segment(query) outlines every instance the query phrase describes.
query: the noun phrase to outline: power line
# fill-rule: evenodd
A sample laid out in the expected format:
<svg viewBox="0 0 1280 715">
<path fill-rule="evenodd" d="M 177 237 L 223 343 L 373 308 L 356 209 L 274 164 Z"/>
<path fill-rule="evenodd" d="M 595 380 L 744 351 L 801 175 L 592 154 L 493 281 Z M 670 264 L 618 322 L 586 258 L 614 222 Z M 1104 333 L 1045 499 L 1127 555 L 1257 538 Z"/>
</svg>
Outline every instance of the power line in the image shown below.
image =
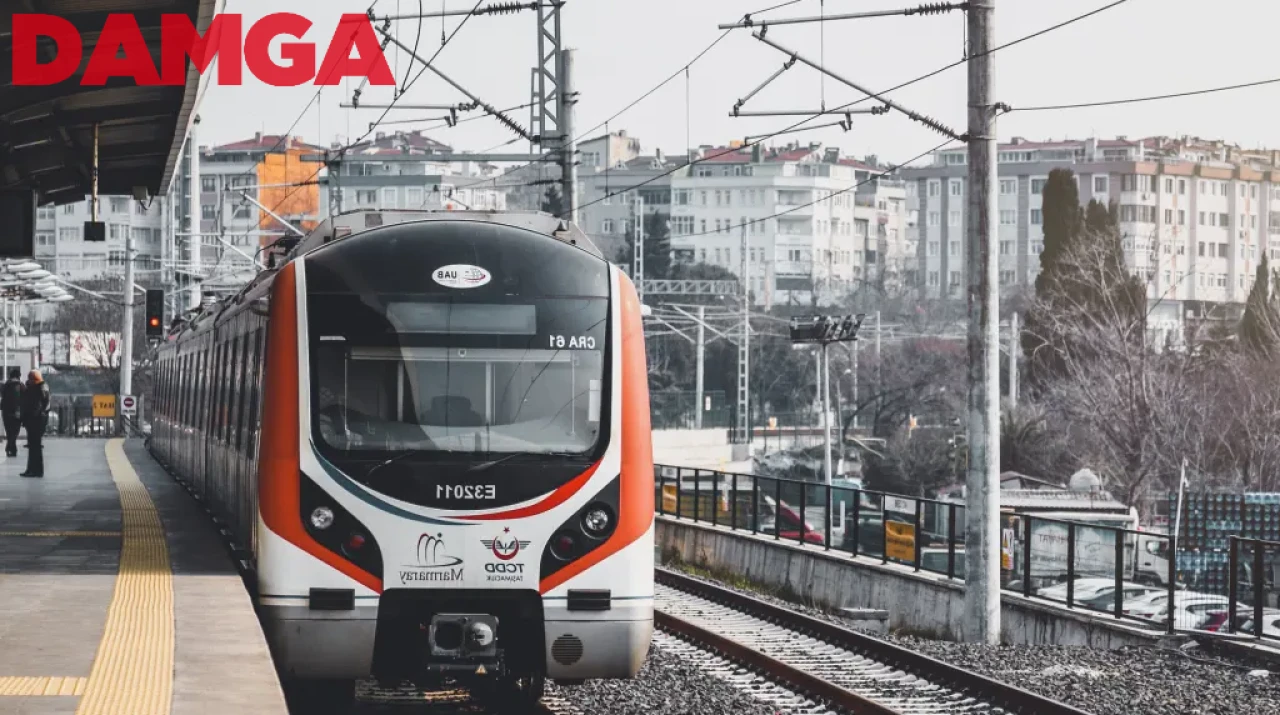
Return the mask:
<svg viewBox="0 0 1280 715">
<path fill-rule="evenodd" d="M 1280 83 L 1280 78 L 1274 78 L 1260 81 L 1175 93 L 1115 100 L 1068 104 L 1021 107 L 1009 107 L 1008 112 L 1025 112 L 1072 109 L 1121 105 L 1195 96 Z"/>
<path fill-rule="evenodd" d="M 995 47 L 986 52 L 965 57 L 931 72 L 893 87 L 877 94 L 882 96 L 933 77 L 955 67 L 968 63 L 974 58 L 991 54 L 1003 49 L 1009 48 L 1088 18 L 1127 2 L 1129 0 L 1115 0 L 1111 3 L 1001 45 Z M 608 193 L 597 199 L 578 206 L 579 210 L 611 198 L 616 195 L 640 188 L 672 174 L 683 168 L 704 162 L 757 145 L 779 134 L 789 132 L 823 115 L 815 114 L 782 129 L 747 142 L 741 146 L 714 153 L 688 162 L 656 175 L 639 183 L 612 193 Z M 871 99 L 871 94 L 830 110 L 837 111 L 851 107 Z"/>
</svg>

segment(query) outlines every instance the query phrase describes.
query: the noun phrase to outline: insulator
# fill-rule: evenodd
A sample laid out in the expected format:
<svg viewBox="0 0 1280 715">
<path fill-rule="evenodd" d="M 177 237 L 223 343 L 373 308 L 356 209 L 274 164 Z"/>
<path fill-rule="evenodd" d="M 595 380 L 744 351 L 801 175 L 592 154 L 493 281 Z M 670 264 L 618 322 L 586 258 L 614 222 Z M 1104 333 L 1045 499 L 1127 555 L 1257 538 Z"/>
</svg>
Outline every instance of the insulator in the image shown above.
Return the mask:
<svg viewBox="0 0 1280 715">
<path fill-rule="evenodd" d="M 942 14 L 950 11 L 967 7 L 967 3 L 927 3 L 908 10 L 903 14 L 908 15 L 919 15 L 924 16 Z"/>
<path fill-rule="evenodd" d="M 532 9 L 536 7 L 537 3 L 506 2 L 493 5 L 478 10 L 473 14 L 490 14 L 494 15 L 505 14 L 511 14 L 526 9 Z"/>
</svg>

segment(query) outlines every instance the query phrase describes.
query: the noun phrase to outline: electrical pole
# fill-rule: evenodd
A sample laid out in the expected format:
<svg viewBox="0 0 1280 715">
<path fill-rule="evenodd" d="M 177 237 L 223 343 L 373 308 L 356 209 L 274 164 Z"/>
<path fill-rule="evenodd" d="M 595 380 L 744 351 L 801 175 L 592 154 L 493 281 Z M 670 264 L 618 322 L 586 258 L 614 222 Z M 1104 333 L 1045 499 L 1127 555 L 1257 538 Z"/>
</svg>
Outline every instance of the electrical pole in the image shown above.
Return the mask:
<svg viewBox="0 0 1280 715">
<path fill-rule="evenodd" d="M 992 57 L 994 0 L 976 0 L 968 5 L 968 39 L 969 134 L 968 173 L 969 185 L 966 254 L 968 281 L 968 460 L 966 486 L 966 613 L 964 635 L 968 642 L 999 644 L 1001 612 L 999 573 L 999 385 L 998 254 L 993 250 L 997 199 L 994 189 L 996 178 L 996 136 Z"/>
<path fill-rule="evenodd" d="M 1019 315 L 1015 312 L 1011 315 L 1009 349 L 1009 367 L 1008 392 L 1011 406 L 1016 408 L 1018 401 L 1018 363 L 1020 343 Z"/>
<path fill-rule="evenodd" d="M 874 346 L 874 352 L 876 363 L 876 382 L 877 410 L 876 417 L 878 418 L 883 409 L 883 386 L 881 366 L 881 332 L 882 314 L 878 309 L 875 314 L 876 320 L 876 328 Z M 872 428 L 874 433 L 875 424 L 873 420 Z"/>
<path fill-rule="evenodd" d="M 121 337 L 120 376 L 120 392 L 122 396 L 132 395 L 133 317 L 134 293 L 134 263 L 132 230 L 126 232 L 125 239 L 125 271 L 123 292 L 124 297 L 123 321 Z"/>
<path fill-rule="evenodd" d="M 564 217 L 572 223 L 577 223 L 578 198 L 577 193 L 577 167 L 574 110 L 577 100 L 573 77 L 573 50 L 564 48 L 561 52 L 561 65 L 557 76 L 560 82 L 561 122 L 561 174 Z"/>
<path fill-rule="evenodd" d="M 737 409 L 736 422 L 739 444 L 748 445 L 752 439 L 749 416 L 749 374 L 750 360 L 749 356 L 750 314 L 751 303 L 749 279 L 750 269 L 749 243 L 745 224 L 740 229 L 740 259 L 739 292 L 742 303 L 741 324 L 741 340 L 739 344 L 738 361 Z"/>
<path fill-rule="evenodd" d="M 698 305 L 698 317 L 696 351 L 696 395 L 695 418 L 695 429 L 702 429 L 703 423 L 704 381 L 705 339 L 705 306 Z"/>
<path fill-rule="evenodd" d="M 637 289 L 638 296 L 643 303 L 644 257 L 643 242 L 644 238 L 643 215 L 643 200 L 637 192 L 632 203 L 632 218 L 633 256 L 632 277 Z"/>
<path fill-rule="evenodd" d="M 828 355 L 828 345 L 825 341 L 821 346 L 819 371 L 821 375 L 821 403 L 823 412 L 824 448 L 824 475 L 827 486 L 831 486 L 833 477 L 832 450 L 832 441 L 830 419 L 830 404 L 829 390 L 830 369 Z"/>
</svg>

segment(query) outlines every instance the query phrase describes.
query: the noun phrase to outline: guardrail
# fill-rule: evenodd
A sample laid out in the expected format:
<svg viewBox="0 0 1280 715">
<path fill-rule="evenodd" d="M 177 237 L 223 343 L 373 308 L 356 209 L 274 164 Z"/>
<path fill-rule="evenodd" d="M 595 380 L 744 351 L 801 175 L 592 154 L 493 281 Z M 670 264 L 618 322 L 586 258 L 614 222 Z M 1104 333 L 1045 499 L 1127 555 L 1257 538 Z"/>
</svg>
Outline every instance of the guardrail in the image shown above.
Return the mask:
<svg viewBox="0 0 1280 715">
<path fill-rule="evenodd" d="M 1275 575 L 1280 566 L 1280 542 L 1231 536 L 1229 542 L 1228 612 L 1225 628 L 1228 633 L 1243 633 L 1259 638 L 1280 639 L 1280 586 Z"/>
<path fill-rule="evenodd" d="M 656 505 L 659 514 L 760 534 L 810 547 L 893 563 L 959 580 L 964 580 L 964 506 L 959 503 L 800 480 L 655 464 Z M 1002 513 L 1001 582 L 1005 591 L 1170 632 L 1215 629 L 1214 619 L 1226 620 L 1226 610 L 1236 599 L 1181 589 L 1171 554 L 1176 552 L 1175 540 L 1168 535 L 1090 523 L 1008 512 Z M 1274 614 L 1280 632 L 1280 611 Z"/>
</svg>

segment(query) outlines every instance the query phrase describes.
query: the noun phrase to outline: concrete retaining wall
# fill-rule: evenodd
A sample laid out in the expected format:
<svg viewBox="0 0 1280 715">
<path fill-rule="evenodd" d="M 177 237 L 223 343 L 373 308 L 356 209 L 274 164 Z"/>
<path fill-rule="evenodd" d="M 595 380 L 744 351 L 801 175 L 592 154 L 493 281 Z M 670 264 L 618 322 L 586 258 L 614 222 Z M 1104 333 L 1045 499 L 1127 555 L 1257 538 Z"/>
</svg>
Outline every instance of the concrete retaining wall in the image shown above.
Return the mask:
<svg viewBox="0 0 1280 715">
<path fill-rule="evenodd" d="M 758 536 L 659 515 L 655 540 L 664 560 L 674 556 L 684 562 L 736 575 L 763 586 L 789 590 L 806 601 L 830 608 L 867 608 L 887 610 L 890 628 L 948 640 L 963 640 L 963 583 L 934 574 L 818 548 L 776 541 L 772 536 Z M 1002 639 L 1007 644 L 1072 645 L 1106 648 L 1161 645 L 1179 639 L 1133 626 L 1106 616 L 1071 610 L 1011 594 L 1003 594 Z"/>
<path fill-rule="evenodd" d="M 661 464 L 728 471 L 745 470 L 751 462 L 734 462 L 733 446 L 729 442 L 727 429 L 709 429 L 697 430 L 656 430 L 652 432 L 654 462 Z"/>
</svg>

